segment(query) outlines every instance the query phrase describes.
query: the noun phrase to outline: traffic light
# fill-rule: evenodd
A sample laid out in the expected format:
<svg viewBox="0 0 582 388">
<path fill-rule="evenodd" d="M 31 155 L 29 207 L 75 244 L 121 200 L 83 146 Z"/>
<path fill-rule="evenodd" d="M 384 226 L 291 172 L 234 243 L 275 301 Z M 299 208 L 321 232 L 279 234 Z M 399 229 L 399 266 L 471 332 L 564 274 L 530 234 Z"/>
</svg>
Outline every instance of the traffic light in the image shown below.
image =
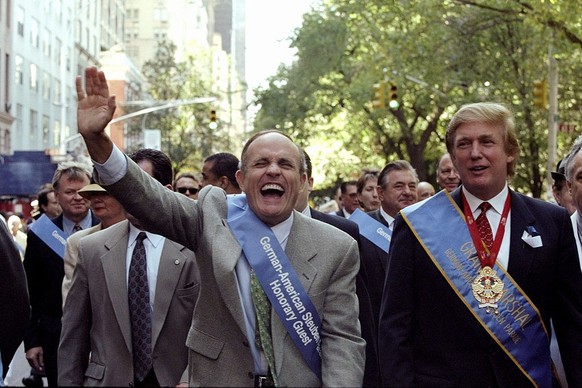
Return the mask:
<svg viewBox="0 0 582 388">
<path fill-rule="evenodd" d="M 390 86 L 389 97 L 389 102 L 388 104 L 391 109 L 398 109 L 399 107 L 397 86 L 395 84 L 391 84 Z"/>
<path fill-rule="evenodd" d="M 379 82 L 381 83 L 374 84 L 374 98 L 372 102 L 374 107 L 378 109 L 384 109 L 386 105 L 385 104 L 386 82 Z"/>
<path fill-rule="evenodd" d="M 533 85 L 533 102 L 534 106 L 540 108 L 545 109 L 547 105 L 547 84 L 545 80 L 541 81 L 535 81 Z"/>
<path fill-rule="evenodd" d="M 209 116 L 210 122 L 209 127 L 212 129 L 216 129 L 218 125 L 217 122 L 216 110 L 210 110 L 210 114 Z"/>
</svg>

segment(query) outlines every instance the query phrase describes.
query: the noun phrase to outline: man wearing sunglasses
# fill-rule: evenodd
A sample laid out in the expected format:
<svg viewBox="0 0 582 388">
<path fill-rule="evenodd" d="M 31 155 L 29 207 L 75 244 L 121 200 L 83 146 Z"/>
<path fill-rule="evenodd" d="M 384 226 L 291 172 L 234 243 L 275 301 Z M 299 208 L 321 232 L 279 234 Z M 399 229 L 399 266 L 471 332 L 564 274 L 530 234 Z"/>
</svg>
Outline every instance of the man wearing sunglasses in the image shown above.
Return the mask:
<svg viewBox="0 0 582 388">
<path fill-rule="evenodd" d="M 199 183 L 195 176 L 191 173 L 180 173 L 176 178 L 173 185 L 175 191 L 179 192 L 187 196 L 192 199 L 198 199 Z"/>
</svg>

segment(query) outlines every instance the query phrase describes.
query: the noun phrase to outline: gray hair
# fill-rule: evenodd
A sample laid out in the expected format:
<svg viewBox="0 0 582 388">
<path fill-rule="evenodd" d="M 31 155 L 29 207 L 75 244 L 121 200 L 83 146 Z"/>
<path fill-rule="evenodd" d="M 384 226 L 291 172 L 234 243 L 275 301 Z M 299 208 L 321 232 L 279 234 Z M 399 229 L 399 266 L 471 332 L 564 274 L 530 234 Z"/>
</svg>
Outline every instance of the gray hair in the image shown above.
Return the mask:
<svg viewBox="0 0 582 388">
<path fill-rule="evenodd" d="M 67 161 L 59 163 L 55 172 L 53 176 L 52 183 L 54 190 L 57 190 L 58 188 L 61 177 L 64 175 L 73 180 L 83 181 L 86 177 L 90 182 L 92 173 L 92 166 L 82 163 L 71 161 Z"/>
</svg>

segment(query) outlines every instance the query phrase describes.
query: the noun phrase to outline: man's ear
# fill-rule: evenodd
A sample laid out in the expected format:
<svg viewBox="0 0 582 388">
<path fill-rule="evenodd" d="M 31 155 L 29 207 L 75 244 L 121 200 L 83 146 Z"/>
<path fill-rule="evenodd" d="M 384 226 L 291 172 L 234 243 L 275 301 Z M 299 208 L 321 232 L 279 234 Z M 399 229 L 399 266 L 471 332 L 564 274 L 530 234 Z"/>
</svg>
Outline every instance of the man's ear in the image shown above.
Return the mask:
<svg viewBox="0 0 582 388">
<path fill-rule="evenodd" d="M 226 191 L 227 187 L 228 188 L 230 181 L 229 183 L 229 179 L 225 176 L 221 176 L 219 179 L 220 185 L 221 188 Z"/>
<path fill-rule="evenodd" d="M 245 191 L 245 188 L 243 183 L 244 181 L 244 173 L 243 171 L 239 169 L 235 174 L 235 177 L 239 186 L 242 191 Z"/>
<path fill-rule="evenodd" d="M 383 201 L 384 197 L 384 191 L 382 187 L 383 186 L 378 185 L 377 188 L 378 197 L 380 201 Z"/>
<path fill-rule="evenodd" d="M 302 191 L 305 189 L 305 185 L 307 184 L 307 173 L 303 172 L 305 173 L 300 174 L 300 185 L 299 190 Z"/>
<path fill-rule="evenodd" d="M 313 191 L 313 187 L 314 179 L 313 177 L 309 177 L 307 180 L 308 190 L 311 193 Z"/>
</svg>

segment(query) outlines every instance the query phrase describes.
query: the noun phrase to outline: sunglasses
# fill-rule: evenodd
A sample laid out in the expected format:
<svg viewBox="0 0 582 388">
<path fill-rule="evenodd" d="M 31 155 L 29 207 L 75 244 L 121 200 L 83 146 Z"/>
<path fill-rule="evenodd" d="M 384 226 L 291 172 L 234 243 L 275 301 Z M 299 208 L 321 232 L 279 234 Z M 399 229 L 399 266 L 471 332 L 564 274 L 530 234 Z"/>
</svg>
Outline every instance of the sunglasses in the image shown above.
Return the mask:
<svg viewBox="0 0 582 388">
<path fill-rule="evenodd" d="M 192 195 L 197 193 L 199 190 L 198 188 L 188 187 L 179 187 L 181 188 L 177 188 L 177 191 L 182 194 L 186 194 L 187 192 Z"/>
</svg>

